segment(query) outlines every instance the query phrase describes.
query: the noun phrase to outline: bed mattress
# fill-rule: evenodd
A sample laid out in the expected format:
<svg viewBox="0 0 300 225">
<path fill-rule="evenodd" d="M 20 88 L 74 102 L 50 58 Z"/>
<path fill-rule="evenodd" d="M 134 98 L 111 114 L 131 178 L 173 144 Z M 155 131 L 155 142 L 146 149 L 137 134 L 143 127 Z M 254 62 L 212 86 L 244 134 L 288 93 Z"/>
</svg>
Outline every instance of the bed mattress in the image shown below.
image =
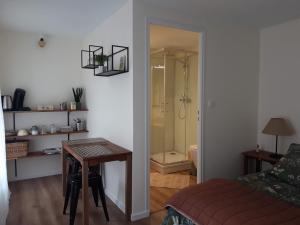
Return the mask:
<svg viewBox="0 0 300 225">
<path fill-rule="evenodd" d="M 167 203 L 170 212 L 162 224 L 166 225 L 173 224 L 172 222 L 174 217 L 179 217 L 180 224 L 218 225 L 238 225 L 242 224 L 253 225 L 293 225 L 300 224 L 300 209 L 297 204 L 293 204 L 293 196 L 298 190 L 293 190 L 288 195 L 283 198 L 284 193 L 279 193 L 276 197 L 276 190 L 273 189 L 279 184 L 274 182 L 275 187 L 268 183 L 268 179 L 257 176 L 245 177 L 241 180 L 236 180 L 216 179 L 184 189 L 175 194 Z M 258 178 L 261 182 L 256 182 Z M 266 192 L 270 191 L 272 194 Z"/>
</svg>

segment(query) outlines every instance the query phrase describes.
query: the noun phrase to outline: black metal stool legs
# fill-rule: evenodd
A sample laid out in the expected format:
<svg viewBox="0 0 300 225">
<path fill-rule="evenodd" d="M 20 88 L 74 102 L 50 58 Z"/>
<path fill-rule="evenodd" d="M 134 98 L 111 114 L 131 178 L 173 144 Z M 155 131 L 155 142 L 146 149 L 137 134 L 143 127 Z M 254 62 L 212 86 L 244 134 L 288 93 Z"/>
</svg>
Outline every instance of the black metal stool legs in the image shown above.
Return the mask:
<svg viewBox="0 0 300 225">
<path fill-rule="evenodd" d="M 75 158 L 69 157 L 69 169 L 66 189 L 64 205 L 63 210 L 63 214 L 66 214 L 66 210 L 68 206 L 70 200 L 70 225 L 74 225 L 77 207 L 80 190 L 82 187 L 82 179 L 80 171 L 80 164 Z M 105 195 L 102 178 L 99 172 L 99 166 L 94 166 L 89 168 L 88 183 L 89 187 L 91 187 L 92 192 L 94 200 L 96 207 L 98 207 L 98 190 L 99 192 L 101 201 L 106 219 L 109 222 L 109 218 L 106 203 Z"/>
<path fill-rule="evenodd" d="M 65 198 L 63 210 L 63 214 L 66 214 L 66 209 L 67 209 L 70 197 L 72 198 L 71 189 L 71 180 L 70 182 L 68 181 L 66 188 Z M 98 207 L 98 188 L 97 183 L 92 183 L 91 186 L 93 196 L 96 207 Z M 81 186 L 80 187 L 81 189 Z"/>
<path fill-rule="evenodd" d="M 72 160 L 72 163 L 69 163 L 68 173 L 67 182 L 65 197 L 63 212 L 63 214 L 66 214 L 66 211 L 68 204 L 70 196 L 71 188 L 71 175 L 77 171 L 75 171 L 77 168 L 74 162 Z M 68 160 L 71 161 L 71 159 Z"/>
<path fill-rule="evenodd" d="M 102 178 L 100 175 L 98 178 L 98 183 L 97 181 L 98 185 L 99 191 L 102 204 L 105 215 L 107 221 L 109 221 L 109 217 L 106 204 L 105 193 L 104 191 Z"/>
<path fill-rule="evenodd" d="M 98 196 L 97 183 L 93 183 L 92 185 L 91 183 L 91 187 L 94 200 L 96 207 L 98 207 Z"/>
<path fill-rule="evenodd" d="M 74 182 L 72 182 L 71 187 L 71 193 L 70 210 L 70 223 L 68 224 L 72 225 L 74 224 L 76 213 L 78 201 L 80 190 L 80 186 L 78 185 Z"/>
<path fill-rule="evenodd" d="M 67 183 L 67 184 L 65 196 L 64 206 L 63 210 L 63 214 L 66 214 L 66 211 L 68 204 L 70 196 L 71 188 L 71 184 L 69 180 Z"/>
</svg>

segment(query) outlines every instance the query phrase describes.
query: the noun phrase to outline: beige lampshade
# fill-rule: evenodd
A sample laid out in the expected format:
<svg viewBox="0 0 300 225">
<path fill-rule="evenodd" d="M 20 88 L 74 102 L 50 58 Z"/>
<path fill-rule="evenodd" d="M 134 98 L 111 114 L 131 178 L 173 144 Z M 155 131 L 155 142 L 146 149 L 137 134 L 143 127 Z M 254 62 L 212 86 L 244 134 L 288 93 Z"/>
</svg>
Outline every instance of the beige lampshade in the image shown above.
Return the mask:
<svg viewBox="0 0 300 225">
<path fill-rule="evenodd" d="M 262 132 L 265 134 L 275 135 L 282 136 L 289 136 L 293 134 L 294 132 L 292 128 L 286 120 L 282 118 L 271 118 L 265 127 Z"/>
</svg>

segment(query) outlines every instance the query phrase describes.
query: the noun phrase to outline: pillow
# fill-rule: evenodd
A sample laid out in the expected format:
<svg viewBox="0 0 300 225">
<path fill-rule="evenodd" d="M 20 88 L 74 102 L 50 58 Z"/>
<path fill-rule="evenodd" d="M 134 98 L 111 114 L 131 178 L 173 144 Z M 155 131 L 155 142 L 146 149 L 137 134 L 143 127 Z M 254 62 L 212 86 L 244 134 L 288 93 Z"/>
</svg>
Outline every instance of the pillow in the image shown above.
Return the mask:
<svg viewBox="0 0 300 225">
<path fill-rule="evenodd" d="M 276 177 L 280 180 L 295 186 L 300 187 L 300 144 L 293 144 L 295 143 L 291 144 L 286 155 L 282 157 L 278 163 L 269 171 L 270 174 Z"/>
</svg>

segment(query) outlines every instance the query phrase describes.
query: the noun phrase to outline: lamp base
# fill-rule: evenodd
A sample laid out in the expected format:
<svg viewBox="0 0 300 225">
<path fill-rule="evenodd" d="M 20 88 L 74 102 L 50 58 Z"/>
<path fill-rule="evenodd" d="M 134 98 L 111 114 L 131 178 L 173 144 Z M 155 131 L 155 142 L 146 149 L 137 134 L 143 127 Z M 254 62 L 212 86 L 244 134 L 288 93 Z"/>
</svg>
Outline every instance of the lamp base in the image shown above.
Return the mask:
<svg viewBox="0 0 300 225">
<path fill-rule="evenodd" d="M 277 159 L 279 159 L 283 156 L 277 153 L 273 153 L 269 155 L 271 156 L 270 157 Z"/>
</svg>

